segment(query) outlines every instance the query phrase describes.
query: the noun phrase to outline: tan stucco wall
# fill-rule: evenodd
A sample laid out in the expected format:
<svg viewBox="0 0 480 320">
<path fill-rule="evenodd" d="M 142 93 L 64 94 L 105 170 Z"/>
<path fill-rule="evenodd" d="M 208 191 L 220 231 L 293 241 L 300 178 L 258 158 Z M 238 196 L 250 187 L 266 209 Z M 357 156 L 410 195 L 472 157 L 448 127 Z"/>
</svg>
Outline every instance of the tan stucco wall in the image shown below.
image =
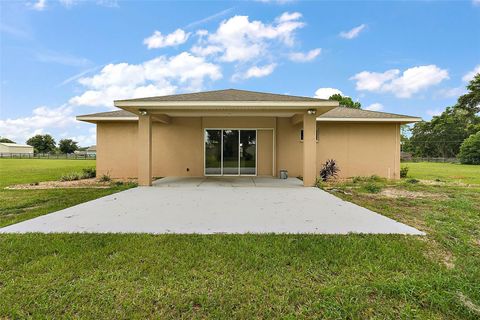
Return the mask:
<svg viewBox="0 0 480 320">
<path fill-rule="evenodd" d="M 319 123 L 318 127 L 319 133 L 319 141 L 317 145 L 317 173 L 320 169 L 322 164 L 328 159 L 335 159 L 340 167 L 339 177 L 368 176 L 375 174 L 384 177 L 394 179 L 399 178 L 400 162 L 400 131 L 399 124 L 389 123 Z"/>
<path fill-rule="evenodd" d="M 171 124 L 153 123 L 152 132 L 152 164 L 153 176 L 203 176 L 203 128 L 253 128 L 270 130 L 259 130 L 257 140 L 258 147 L 257 170 L 258 175 L 270 175 L 273 168 L 273 152 L 276 158 L 275 176 L 281 168 L 288 170 L 290 176 L 301 176 L 303 172 L 303 143 L 300 139 L 302 124 L 292 125 L 289 118 L 257 117 L 192 117 L 172 118 Z M 320 139 L 317 143 L 317 173 L 325 159 L 334 158 L 340 164 L 340 177 L 365 176 L 376 174 L 383 177 L 399 178 L 400 153 L 399 125 L 391 123 L 322 123 L 317 124 Z M 138 173 L 137 139 L 138 125 L 133 122 L 105 122 L 97 124 L 97 171 L 99 175 L 108 172 L 111 177 L 136 177 Z"/>
<path fill-rule="evenodd" d="M 257 149 L 258 153 L 257 162 L 257 175 L 262 176 L 273 176 L 273 161 L 274 159 L 273 154 L 274 150 L 273 141 L 273 134 L 274 130 L 257 130 Z"/>
<path fill-rule="evenodd" d="M 96 162 L 97 176 L 104 174 L 108 174 L 114 178 L 130 178 L 137 177 L 138 172 L 137 169 L 137 145 L 138 141 L 137 136 L 138 125 L 134 122 L 103 122 L 97 124 L 97 158 Z"/>
</svg>

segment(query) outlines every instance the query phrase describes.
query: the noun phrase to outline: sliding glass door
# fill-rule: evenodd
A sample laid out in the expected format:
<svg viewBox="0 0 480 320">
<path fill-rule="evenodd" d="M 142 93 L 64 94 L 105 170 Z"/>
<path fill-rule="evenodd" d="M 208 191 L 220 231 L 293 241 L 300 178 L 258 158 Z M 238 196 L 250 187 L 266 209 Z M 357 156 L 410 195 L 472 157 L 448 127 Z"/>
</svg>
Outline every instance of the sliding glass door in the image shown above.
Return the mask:
<svg viewBox="0 0 480 320">
<path fill-rule="evenodd" d="M 222 130 L 205 130 L 205 175 L 218 175 L 222 174 Z"/>
<path fill-rule="evenodd" d="M 256 175 L 256 130 L 240 130 L 240 146 L 239 150 L 240 156 L 240 174 L 251 175 Z"/>
<path fill-rule="evenodd" d="M 223 130 L 223 175 L 239 175 L 239 130 Z"/>
<path fill-rule="evenodd" d="M 256 130 L 212 129 L 207 129 L 205 132 L 205 175 L 256 175 Z"/>
</svg>

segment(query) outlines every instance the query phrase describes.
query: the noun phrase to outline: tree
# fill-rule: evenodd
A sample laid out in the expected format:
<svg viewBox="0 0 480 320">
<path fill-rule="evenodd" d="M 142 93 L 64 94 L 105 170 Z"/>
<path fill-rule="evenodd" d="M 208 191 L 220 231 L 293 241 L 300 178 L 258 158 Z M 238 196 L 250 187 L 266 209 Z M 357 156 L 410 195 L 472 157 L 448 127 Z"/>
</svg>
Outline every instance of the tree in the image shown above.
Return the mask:
<svg viewBox="0 0 480 320">
<path fill-rule="evenodd" d="M 15 142 L 7 138 L 4 138 L 0 137 L 0 143 L 15 143 Z"/>
<path fill-rule="evenodd" d="M 71 139 L 63 139 L 59 141 L 59 149 L 61 153 L 69 154 L 74 152 L 74 151 L 78 150 L 78 147 L 77 142 L 76 142 Z"/>
<path fill-rule="evenodd" d="M 52 136 L 48 135 L 50 134 L 47 134 L 43 135 L 36 135 L 32 137 L 27 140 L 27 144 L 34 147 L 34 151 L 37 153 L 50 153 L 55 150 L 56 143 Z"/>
<path fill-rule="evenodd" d="M 461 143 L 468 137 L 480 131 L 480 117 L 478 114 L 480 110 L 480 76 L 478 73 L 467 87 L 469 92 L 458 99 L 457 104 L 448 108 L 438 116 L 433 117 L 431 121 L 427 122 L 423 121 L 415 124 L 411 130 L 412 134 L 409 140 L 409 147 L 416 156 L 425 157 L 456 157 L 460 150 Z"/>
<path fill-rule="evenodd" d="M 344 107 L 357 109 L 361 109 L 361 103 L 357 101 L 358 102 L 354 102 L 351 98 L 346 96 L 342 96 L 341 94 L 335 94 L 331 96 L 330 95 L 329 100 L 338 101 L 340 105 L 340 106 Z"/>
<path fill-rule="evenodd" d="M 459 158 L 461 163 L 468 164 L 480 164 L 480 131 L 475 134 L 470 135 L 467 139 L 464 140 L 460 148 Z"/>
<path fill-rule="evenodd" d="M 480 112 L 480 73 L 477 73 L 467 86 L 467 88 L 469 91 L 468 93 L 461 96 L 458 100 L 458 105 L 472 114 L 476 114 Z"/>
</svg>

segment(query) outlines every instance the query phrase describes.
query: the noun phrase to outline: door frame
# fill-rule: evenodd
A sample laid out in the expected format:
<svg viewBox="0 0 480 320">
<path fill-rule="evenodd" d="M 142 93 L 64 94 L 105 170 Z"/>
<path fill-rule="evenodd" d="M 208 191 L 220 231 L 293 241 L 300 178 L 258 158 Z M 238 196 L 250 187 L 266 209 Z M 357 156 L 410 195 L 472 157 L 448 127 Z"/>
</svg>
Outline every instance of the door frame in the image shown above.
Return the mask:
<svg viewBox="0 0 480 320">
<path fill-rule="evenodd" d="M 204 176 L 257 176 L 258 172 L 258 130 L 272 130 L 273 152 L 272 160 L 273 159 L 272 171 L 276 170 L 275 169 L 275 128 L 238 128 L 220 127 L 222 128 L 214 127 L 202 128 L 203 140 L 203 162 Z M 238 160 L 239 165 L 238 168 L 238 174 L 223 174 L 223 130 L 235 130 L 239 131 L 239 136 L 238 151 L 239 149 Z M 220 141 L 221 145 L 221 174 L 206 174 L 206 157 L 205 153 L 206 149 L 205 142 L 205 134 L 207 130 L 222 130 Z M 240 132 L 240 131 L 244 130 L 255 131 L 256 139 L 255 148 L 255 174 L 240 174 L 240 139 L 241 141 Z M 274 175 L 274 172 L 271 173 Z"/>
</svg>

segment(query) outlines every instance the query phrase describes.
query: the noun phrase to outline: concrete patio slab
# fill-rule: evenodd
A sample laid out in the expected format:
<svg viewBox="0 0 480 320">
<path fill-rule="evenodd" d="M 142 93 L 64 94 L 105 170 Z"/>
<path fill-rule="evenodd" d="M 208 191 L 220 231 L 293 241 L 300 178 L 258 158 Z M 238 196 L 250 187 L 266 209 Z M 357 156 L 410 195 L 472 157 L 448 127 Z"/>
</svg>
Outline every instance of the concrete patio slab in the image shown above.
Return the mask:
<svg viewBox="0 0 480 320">
<path fill-rule="evenodd" d="M 300 187 L 296 179 L 281 180 L 268 178 L 230 179 L 193 178 L 188 179 L 168 178 L 156 182 L 154 187 L 139 187 L 101 198 L 0 229 L 0 233 L 20 233 L 33 232 L 52 233 L 63 232 L 108 233 L 151 233 L 155 234 L 172 233 L 188 234 L 193 233 L 204 234 L 227 233 L 290 233 L 337 234 L 360 233 L 424 235 L 421 231 L 351 203 L 347 202 L 319 189 Z"/>
</svg>

